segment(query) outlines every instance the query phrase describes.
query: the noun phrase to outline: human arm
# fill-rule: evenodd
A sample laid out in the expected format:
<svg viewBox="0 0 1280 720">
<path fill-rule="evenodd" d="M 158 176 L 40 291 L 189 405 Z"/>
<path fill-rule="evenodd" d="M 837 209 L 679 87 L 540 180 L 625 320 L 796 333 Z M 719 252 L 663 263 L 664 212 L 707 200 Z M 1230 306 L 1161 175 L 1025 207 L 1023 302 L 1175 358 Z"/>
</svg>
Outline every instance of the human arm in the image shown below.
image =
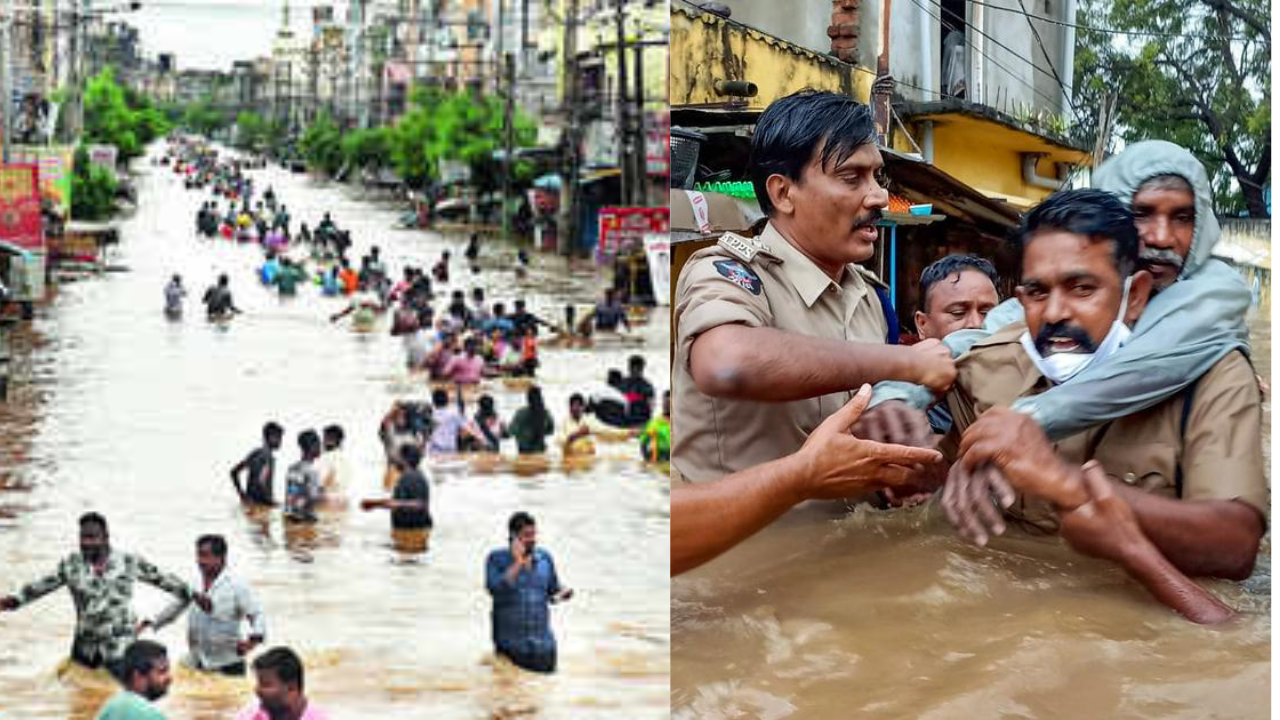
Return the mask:
<svg viewBox="0 0 1280 720">
<path fill-rule="evenodd" d="M 63 560 L 55 571 L 22 587 L 16 594 L 0 598 L 0 610 L 7 611 L 15 610 L 40 598 L 66 585 L 66 573 Z"/>
<path fill-rule="evenodd" d="M 176 619 L 186 604 L 195 601 L 208 613 L 211 609 L 208 597 L 202 593 L 198 593 L 186 583 L 176 576 L 159 570 L 156 566 L 144 558 L 133 556 L 136 576 L 138 580 L 169 593 L 177 600 L 184 601 L 183 605 L 174 612 L 170 612 L 178 603 L 172 605 L 155 618 L 153 625 L 158 630 Z"/>
<path fill-rule="evenodd" d="M 563 602 L 571 599 L 574 593 L 571 588 L 563 587 L 560 582 L 556 568 L 553 560 L 549 554 L 544 554 L 544 560 L 547 562 L 550 579 L 548 586 L 548 598 L 549 602 L 554 603 Z"/>
<path fill-rule="evenodd" d="M 1088 494 L 1088 500 L 1073 510 L 1063 514 L 1061 528 L 1062 537 L 1075 549 L 1083 554 L 1115 562 L 1160 601 L 1194 622 L 1205 624 L 1219 623 L 1231 618 L 1236 614 L 1213 595 L 1189 579 L 1144 533 L 1131 505 L 1115 492 L 1117 486 L 1109 480 L 1099 463 L 1089 462 L 1081 470 L 1082 483 Z"/>
<path fill-rule="evenodd" d="M 731 475 L 713 482 L 675 487 L 672 492 L 671 573 L 677 575 L 705 563 L 760 530 L 799 502 L 809 499 L 836 499 L 860 495 L 876 488 L 895 485 L 912 477 L 915 465 L 931 463 L 942 459 L 936 450 L 875 443 L 855 437 L 847 431 L 864 411 L 872 390 L 865 384 L 848 404 L 829 417 L 811 434 L 799 452 Z"/>
<path fill-rule="evenodd" d="M 240 479 L 240 474 L 247 469 L 249 462 L 249 458 L 247 457 L 232 468 L 229 473 L 232 484 L 242 502 L 248 501 L 248 499 Z"/>
<path fill-rule="evenodd" d="M 237 653 L 242 656 L 246 655 L 256 647 L 265 642 L 267 631 L 265 616 L 255 595 L 247 586 L 241 584 L 237 589 L 237 603 L 242 616 L 249 622 L 250 628 L 248 638 L 237 642 Z"/>
<path fill-rule="evenodd" d="M 751 327 L 741 324 L 723 324 L 711 328 L 694 339 L 689 352 L 689 367 L 694 381 L 700 391 L 710 396 L 764 402 L 794 401 L 847 390 L 865 383 L 889 379 L 914 382 L 940 392 L 949 388 L 956 375 L 955 364 L 945 346 L 927 341 L 908 347 L 819 338 L 767 327 Z"/>
<path fill-rule="evenodd" d="M 1228 499 L 1171 499 L 1109 480 L 1113 495 L 1127 504 L 1149 542 L 1179 571 L 1194 576 L 1210 576 L 1238 580 L 1249 577 L 1265 527 L 1261 513 L 1246 502 Z M 967 430 L 961 444 L 962 459 L 957 465 L 974 472 L 985 466 L 996 471 L 1015 490 L 1051 501 L 1062 513 L 1070 512 L 1089 500 L 1082 471 L 1057 458 L 1046 436 L 1029 416 L 1003 408 L 992 408 Z M 984 528 L 973 529 L 975 520 L 998 532 L 999 522 L 991 522 L 989 495 L 979 477 L 977 482 L 961 481 L 944 493 L 944 508 L 948 508 L 948 517 L 959 516 L 959 526 L 980 537 Z M 1224 459 L 1218 470 L 1245 472 L 1248 465 L 1232 467 Z M 1194 443 L 1184 455 L 1183 462 L 1189 462 L 1195 447 Z M 1193 476 L 1189 482 L 1208 483 Z M 1011 502 L 1011 493 L 1000 493 Z"/>
</svg>

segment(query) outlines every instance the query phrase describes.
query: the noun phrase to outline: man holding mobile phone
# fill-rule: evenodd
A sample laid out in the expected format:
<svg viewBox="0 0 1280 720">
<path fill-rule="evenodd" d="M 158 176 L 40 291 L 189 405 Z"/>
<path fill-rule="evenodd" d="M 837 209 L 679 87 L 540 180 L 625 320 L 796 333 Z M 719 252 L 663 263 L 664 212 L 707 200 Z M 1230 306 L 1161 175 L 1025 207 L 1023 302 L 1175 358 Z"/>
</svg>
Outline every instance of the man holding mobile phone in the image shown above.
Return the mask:
<svg viewBox="0 0 1280 720">
<path fill-rule="evenodd" d="M 556 642 L 550 626 L 549 604 L 569 600 L 574 593 L 571 589 L 561 587 L 551 555 L 536 545 L 536 527 L 533 516 L 521 511 L 513 514 L 509 521 L 509 547 L 492 551 L 486 561 L 486 585 L 493 599 L 492 626 L 495 651 L 521 668 L 535 672 L 550 673 L 556 671 Z"/>
</svg>

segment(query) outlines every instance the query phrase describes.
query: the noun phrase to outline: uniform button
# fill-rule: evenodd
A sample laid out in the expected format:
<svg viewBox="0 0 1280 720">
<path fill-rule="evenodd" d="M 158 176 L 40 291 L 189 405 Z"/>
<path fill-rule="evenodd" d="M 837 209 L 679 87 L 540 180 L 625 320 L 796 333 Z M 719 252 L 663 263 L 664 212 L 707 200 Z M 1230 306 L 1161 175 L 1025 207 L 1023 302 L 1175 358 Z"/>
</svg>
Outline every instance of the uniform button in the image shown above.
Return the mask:
<svg viewBox="0 0 1280 720">
<path fill-rule="evenodd" d="M 1132 485 L 1136 484 L 1138 479 L 1135 473 L 1130 472 L 1125 474 L 1123 479 L 1126 484 Z"/>
</svg>

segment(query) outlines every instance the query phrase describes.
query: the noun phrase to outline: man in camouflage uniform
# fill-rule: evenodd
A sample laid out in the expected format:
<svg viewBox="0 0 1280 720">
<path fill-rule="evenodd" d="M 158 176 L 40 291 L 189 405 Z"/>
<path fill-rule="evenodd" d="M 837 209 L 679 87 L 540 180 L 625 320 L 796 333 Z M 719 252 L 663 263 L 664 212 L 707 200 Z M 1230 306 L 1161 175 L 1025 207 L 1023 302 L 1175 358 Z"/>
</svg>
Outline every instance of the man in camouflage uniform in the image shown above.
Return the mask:
<svg viewBox="0 0 1280 720">
<path fill-rule="evenodd" d="M 132 609 L 132 595 L 135 582 L 141 581 L 159 588 L 185 601 L 194 601 L 202 606 L 208 601 L 174 575 L 162 572 L 150 562 L 134 554 L 110 551 L 106 519 L 96 513 L 87 513 L 79 519 L 80 551 L 63 559 L 53 573 L 22 588 L 17 593 L 0 599 L 0 611 L 13 611 L 65 585 L 71 593 L 77 612 L 77 624 L 71 652 L 71 659 L 89 668 L 105 667 L 118 677 L 124 652 L 136 638 L 140 626 Z M 158 628 L 162 623 L 147 623 Z"/>
</svg>

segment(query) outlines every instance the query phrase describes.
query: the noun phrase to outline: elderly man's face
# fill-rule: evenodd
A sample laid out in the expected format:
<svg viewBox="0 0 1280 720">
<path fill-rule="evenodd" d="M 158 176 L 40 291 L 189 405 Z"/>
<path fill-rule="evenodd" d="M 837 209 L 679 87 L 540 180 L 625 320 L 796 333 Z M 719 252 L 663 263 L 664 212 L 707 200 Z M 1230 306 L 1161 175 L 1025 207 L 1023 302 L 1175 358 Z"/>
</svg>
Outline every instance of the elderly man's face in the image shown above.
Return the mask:
<svg viewBox="0 0 1280 720">
<path fill-rule="evenodd" d="M 805 244 L 807 250 L 822 262 L 841 263 L 862 262 L 872 257 L 879 234 L 875 225 L 888 202 L 888 193 L 876 179 L 884 164 L 879 150 L 872 144 L 862 145 L 841 163 L 823 167 L 821 162 L 822 148 L 815 151 L 814 157 L 804 168 L 799 182 L 787 181 L 785 206 L 792 230 Z"/>
<path fill-rule="evenodd" d="M 1189 186 L 1172 183 L 1157 183 L 1140 187 L 1132 201 L 1132 208 L 1141 243 L 1140 264 L 1151 273 L 1157 291 L 1165 288 L 1175 282 L 1189 253 L 1195 232 L 1195 197 Z"/>
<path fill-rule="evenodd" d="M 1106 335 L 1119 314 L 1123 293 L 1123 279 L 1115 265 L 1112 242 L 1091 240 L 1085 236 L 1058 230 L 1045 230 L 1036 234 L 1024 248 L 1022 284 L 1016 292 L 1024 308 L 1028 330 L 1040 354 L 1046 357 L 1058 353 L 1093 353 Z M 1124 319 L 1130 323 L 1136 321 L 1146 303 L 1149 287 L 1145 273 L 1140 281 L 1136 274 Z"/>
<path fill-rule="evenodd" d="M 980 328 L 990 310 L 998 304 L 998 296 L 994 285 L 985 273 L 975 270 L 963 270 L 945 277 L 931 286 L 925 299 L 925 311 L 916 311 L 915 318 L 917 328 L 922 339 L 934 338 L 941 339 L 955 330 Z"/>
</svg>

